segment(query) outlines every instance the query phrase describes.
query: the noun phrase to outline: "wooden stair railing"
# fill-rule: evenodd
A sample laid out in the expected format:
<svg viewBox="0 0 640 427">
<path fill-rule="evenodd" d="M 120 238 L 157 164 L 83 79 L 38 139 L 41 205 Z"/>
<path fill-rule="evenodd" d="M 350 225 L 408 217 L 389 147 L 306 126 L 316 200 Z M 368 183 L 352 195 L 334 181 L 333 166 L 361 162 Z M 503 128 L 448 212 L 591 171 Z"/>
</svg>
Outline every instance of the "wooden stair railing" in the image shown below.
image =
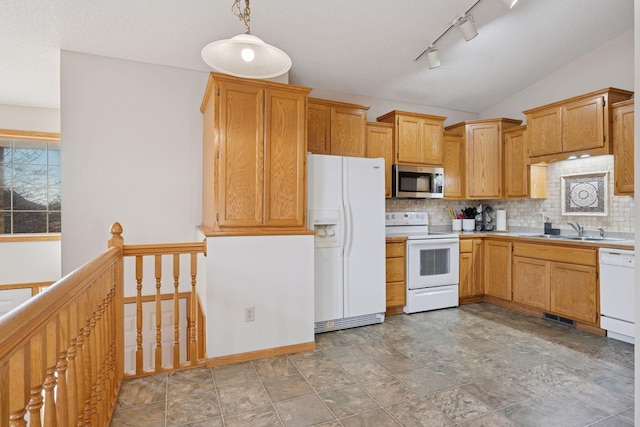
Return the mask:
<svg viewBox="0 0 640 427">
<path fill-rule="evenodd" d="M 0 318 L 0 427 L 29 425 L 34 426 L 93 426 L 108 425 L 123 377 L 123 332 L 122 247 L 110 247 L 106 252 L 74 271 L 28 301 Z"/>
<path fill-rule="evenodd" d="M 191 243 L 123 245 L 123 257 L 135 257 L 135 272 L 136 294 L 135 298 L 126 298 L 126 302 L 133 301 L 136 306 L 136 331 L 135 372 L 125 372 L 125 377 L 136 377 L 204 365 L 206 361 L 204 350 L 204 315 L 199 308 L 196 290 L 197 262 L 197 255 L 201 253 L 206 257 L 206 239 L 201 242 Z M 155 305 L 155 325 L 155 342 L 152 369 L 145 369 L 144 362 L 145 358 L 143 340 L 143 302 L 152 301 Z M 173 300 L 173 337 L 170 364 L 163 364 L 162 351 L 162 300 Z M 187 334 L 186 363 L 181 362 L 179 319 L 180 321 L 179 301 L 182 297 L 187 300 Z M 143 257 L 153 257 L 153 266 L 154 294 L 143 294 Z M 162 256 L 171 257 L 173 294 L 161 294 L 162 280 Z M 180 292 L 180 256 L 187 254 L 189 259 L 188 268 L 190 280 L 190 292 Z M 122 230 L 117 222 L 112 228 L 113 241 L 122 242 L 120 235 Z"/>
<path fill-rule="evenodd" d="M 162 365 L 160 342 L 160 316 L 156 315 L 156 354 L 154 370 L 146 371 L 142 367 L 143 354 L 142 341 L 137 341 L 135 376 L 145 375 L 203 365 L 206 359 L 204 339 L 204 314 L 197 309 L 196 280 L 197 253 L 206 254 L 206 242 L 196 243 L 148 245 L 124 245 L 121 224 L 113 223 L 108 250 L 63 278 L 25 303 L 0 318 L 0 427 L 35 426 L 109 426 L 124 375 L 124 256 L 135 257 L 137 290 L 136 303 L 138 340 L 141 340 L 142 316 L 142 256 L 153 256 L 155 260 L 156 310 L 160 307 L 162 296 L 160 292 L 161 274 L 160 260 L 163 255 L 173 256 L 174 277 L 173 310 L 174 319 L 179 317 L 179 254 L 190 254 L 191 285 L 188 300 L 188 363 L 180 363 L 179 330 L 177 320 L 174 325 L 173 365 Z"/>
</svg>

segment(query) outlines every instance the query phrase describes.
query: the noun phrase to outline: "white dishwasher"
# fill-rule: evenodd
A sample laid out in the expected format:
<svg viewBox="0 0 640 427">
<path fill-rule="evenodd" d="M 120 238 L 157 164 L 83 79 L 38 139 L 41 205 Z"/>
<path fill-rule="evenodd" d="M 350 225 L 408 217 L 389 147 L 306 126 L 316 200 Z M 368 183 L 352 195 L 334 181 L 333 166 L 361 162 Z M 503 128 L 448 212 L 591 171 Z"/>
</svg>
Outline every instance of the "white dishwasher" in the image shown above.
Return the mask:
<svg viewBox="0 0 640 427">
<path fill-rule="evenodd" d="M 634 251 L 603 248 L 599 248 L 600 277 L 600 294 L 601 328 L 607 330 L 607 336 L 633 344 L 635 335 L 635 260 Z"/>
</svg>

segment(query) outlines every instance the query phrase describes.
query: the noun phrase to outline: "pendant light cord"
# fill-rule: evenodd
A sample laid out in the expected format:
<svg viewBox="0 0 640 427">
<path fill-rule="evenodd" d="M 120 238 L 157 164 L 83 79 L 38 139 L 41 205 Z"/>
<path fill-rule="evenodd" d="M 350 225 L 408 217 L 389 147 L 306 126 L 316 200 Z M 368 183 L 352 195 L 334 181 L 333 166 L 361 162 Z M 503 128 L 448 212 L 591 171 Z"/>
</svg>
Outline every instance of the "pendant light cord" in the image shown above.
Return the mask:
<svg viewBox="0 0 640 427">
<path fill-rule="evenodd" d="M 241 20 L 242 20 L 246 28 L 246 34 L 251 34 L 250 27 L 250 9 L 249 0 L 244 0 L 245 6 L 243 10 L 240 4 L 242 0 L 234 0 L 232 7 L 232 12 Z"/>
</svg>

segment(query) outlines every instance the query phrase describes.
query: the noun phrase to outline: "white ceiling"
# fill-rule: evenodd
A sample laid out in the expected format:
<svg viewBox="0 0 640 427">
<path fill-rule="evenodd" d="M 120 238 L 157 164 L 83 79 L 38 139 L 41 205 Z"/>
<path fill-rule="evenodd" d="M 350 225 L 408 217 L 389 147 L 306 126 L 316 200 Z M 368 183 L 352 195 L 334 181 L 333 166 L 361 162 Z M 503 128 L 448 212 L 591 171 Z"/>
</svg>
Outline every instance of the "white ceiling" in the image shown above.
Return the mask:
<svg viewBox="0 0 640 427">
<path fill-rule="evenodd" d="M 633 0 L 521 0 L 509 11 L 500 0 L 482 0 L 472 11 L 480 35 L 466 43 L 455 27 L 438 42 L 442 67 L 428 70 L 424 57 L 414 62 L 415 57 L 448 27 L 450 21 L 473 4 L 475 0 L 254 0 L 251 4 L 252 33 L 287 52 L 293 61 L 289 82 L 315 88 L 470 112 L 481 112 L 633 27 Z M 205 71 L 209 70 L 200 57 L 202 47 L 212 41 L 244 33 L 244 25 L 231 12 L 231 0 L 2 0 L 0 18 L 0 104 L 59 108 L 60 49 Z"/>
</svg>

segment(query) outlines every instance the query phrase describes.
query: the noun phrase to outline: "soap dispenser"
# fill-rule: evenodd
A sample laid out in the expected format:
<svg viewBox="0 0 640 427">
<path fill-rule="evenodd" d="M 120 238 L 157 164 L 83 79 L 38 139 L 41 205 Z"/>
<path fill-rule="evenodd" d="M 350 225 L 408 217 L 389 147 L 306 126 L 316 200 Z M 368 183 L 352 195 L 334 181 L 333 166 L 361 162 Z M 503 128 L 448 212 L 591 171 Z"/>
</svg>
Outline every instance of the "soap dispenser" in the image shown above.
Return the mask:
<svg viewBox="0 0 640 427">
<path fill-rule="evenodd" d="M 544 234 L 551 234 L 552 232 L 552 224 L 549 217 L 546 217 L 546 220 L 544 224 Z"/>
</svg>

